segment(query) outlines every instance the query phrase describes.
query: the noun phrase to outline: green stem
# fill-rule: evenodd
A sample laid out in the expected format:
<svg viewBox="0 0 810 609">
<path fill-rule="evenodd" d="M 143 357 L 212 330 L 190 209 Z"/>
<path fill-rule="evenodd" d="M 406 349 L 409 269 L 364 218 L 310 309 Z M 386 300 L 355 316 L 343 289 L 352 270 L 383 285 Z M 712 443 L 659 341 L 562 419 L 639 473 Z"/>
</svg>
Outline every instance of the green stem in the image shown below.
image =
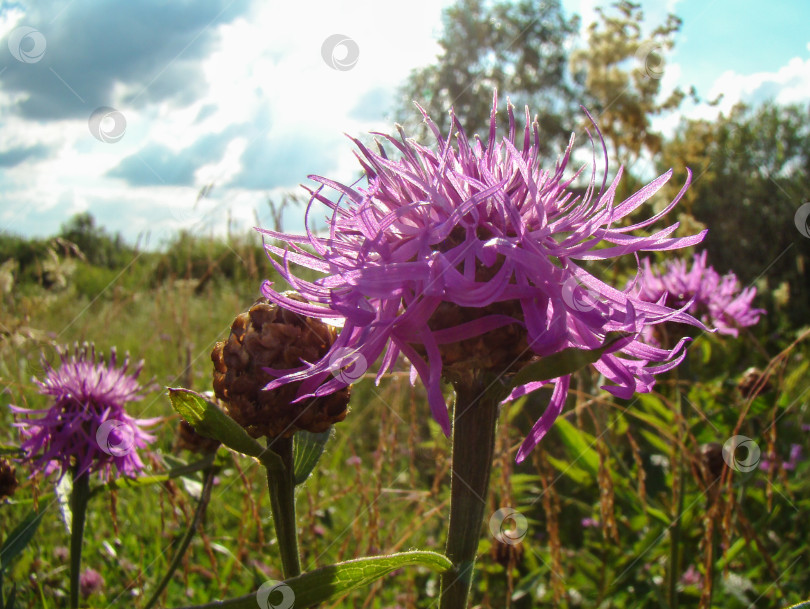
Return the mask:
<svg viewBox="0 0 810 609">
<path fill-rule="evenodd" d="M 282 562 L 283 575 L 285 579 L 298 576 L 301 572 L 298 547 L 297 526 L 295 511 L 295 487 L 293 467 L 293 443 L 292 438 L 268 438 L 268 449 L 280 457 L 284 466 L 284 470 L 267 471 L 268 484 L 271 502 L 271 509 Z"/>
<path fill-rule="evenodd" d="M 70 576 L 70 609 L 77 609 L 79 605 L 80 578 L 82 545 L 86 518 L 87 507 L 90 494 L 89 476 L 87 472 L 78 473 L 74 471 L 72 488 L 70 500 L 71 516 Z"/>
<path fill-rule="evenodd" d="M 441 588 L 440 609 L 466 609 L 468 596 L 471 588 L 473 571 L 484 513 L 494 450 L 499 400 L 480 385 L 470 387 L 456 386 L 456 397 L 454 412 L 450 518 L 446 554 L 455 566 L 441 575 Z"/>
<path fill-rule="evenodd" d="M 216 471 L 215 467 L 210 466 L 205 471 L 202 491 L 193 517 L 188 526 L 176 552 L 174 557 L 167 570 L 150 599 L 145 605 L 145 609 L 151 609 L 157 602 L 160 596 L 168 585 L 173 575 L 180 563 L 193 538 L 209 502 L 210 498 Z"/>
</svg>

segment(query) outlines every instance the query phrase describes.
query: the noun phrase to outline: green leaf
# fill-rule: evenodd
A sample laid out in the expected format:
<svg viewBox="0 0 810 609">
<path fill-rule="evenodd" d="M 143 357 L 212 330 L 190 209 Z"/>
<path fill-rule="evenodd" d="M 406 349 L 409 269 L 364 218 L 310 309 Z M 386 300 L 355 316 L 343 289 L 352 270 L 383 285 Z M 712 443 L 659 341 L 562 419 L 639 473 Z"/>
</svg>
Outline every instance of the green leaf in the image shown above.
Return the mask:
<svg viewBox="0 0 810 609">
<path fill-rule="evenodd" d="M 555 423 L 554 428 L 559 434 L 561 439 L 565 445 L 573 455 L 573 460 L 570 465 L 579 464 L 596 480 L 599 470 L 599 457 L 596 451 L 593 447 L 596 441 L 595 438 L 586 432 L 578 429 L 564 418 L 560 417 Z"/>
<path fill-rule="evenodd" d="M 165 473 L 148 476 L 143 476 L 136 478 L 129 478 L 125 476 L 115 478 L 104 484 L 98 485 L 91 490 L 91 497 L 92 497 L 104 491 L 126 488 L 138 488 L 155 484 L 163 483 L 171 479 L 179 477 L 185 477 L 195 479 L 190 475 L 208 468 L 215 460 L 216 454 L 209 454 L 199 460 L 189 464 L 184 463 L 178 459 L 171 459 L 168 455 L 164 456 L 168 464 L 173 465 L 174 460 L 177 464 Z"/>
<path fill-rule="evenodd" d="M 299 485 L 306 481 L 309 476 L 314 469 L 323 453 L 325 445 L 330 436 L 331 429 L 320 433 L 313 433 L 303 430 L 297 431 L 293 437 L 293 476 L 295 485 Z"/>
<path fill-rule="evenodd" d="M 16 587 L 16 583 L 13 583 L 9 595 L 6 600 L 6 603 L 4 609 L 15 609 L 16 603 L 16 593 L 17 589 Z"/>
<path fill-rule="evenodd" d="M 8 536 L 0 549 L 0 571 L 4 571 L 17 556 L 22 552 L 32 539 L 41 521 L 44 512 L 31 511 L 26 517 Z"/>
<path fill-rule="evenodd" d="M 557 459 L 550 455 L 546 455 L 545 458 L 551 465 L 561 473 L 572 479 L 577 485 L 582 485 L 591 481 L 592 479 L 590 475 L 584 470 L 564 460 Z"/>
<path fill-rule="evenodd" d="M 588 350 L 571 347 L 543 358 L 524 367 L 513 377 L 509 385 L 510 389 L 535 381 L 548 380 L 571 374 L 599 360 L 617 342 L 633 335 L 625 332 L 610 332 L 606 336 L 602 346 L 594 349 Z"/>
<path fill-rule="evenodd" d="M 212 607 L 236 609 L 256 609 L 259 595 L 267 595 L 258 606 L 294 607 L 296 609 L 303 609 L 336 599 L 352 591 L 370 584 L 393 571 L 408 566 L 423 566 L 440 573 L 451 568 L 453 564 L 444 556 L 433 552 L 413 551 L 384 556 L 362 558 L 324 567 L 278 583 L 271 588 L 270 583 L 263 585 L 256 593 L 225 601 L 193 607 L 188 609 L 202 609 Z M 283 594 L 284 600 L 279 603 Z"/>
<path fill-rule="evenodd" d="M 228 447 L 237 452 L 256 458 L 269 470 L 283 470 L 284 466 L 278 455 L 263 447 L 254 439 L 235 421 L 224 413 L 217 405 L 192 390 L 168 388 L 169 396 L 173 407 L 200 435 L 218 440 Z"/>
</svg>

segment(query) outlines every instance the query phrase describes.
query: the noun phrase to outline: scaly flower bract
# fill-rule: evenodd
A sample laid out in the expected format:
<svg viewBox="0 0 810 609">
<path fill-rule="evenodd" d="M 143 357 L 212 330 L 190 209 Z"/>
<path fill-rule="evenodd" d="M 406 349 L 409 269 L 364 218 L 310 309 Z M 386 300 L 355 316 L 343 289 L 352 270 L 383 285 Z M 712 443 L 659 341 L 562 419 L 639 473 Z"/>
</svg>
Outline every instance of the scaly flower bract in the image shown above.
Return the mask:
<svg viewBox="0 0 810 609">
<path fill-rule="evenodd" d="M 540 168 L 538 124 L 530 121 L 528 107 L 523 137 L 518 140 L 514 114 L 509 107 L 508 135 L 497 142 L 495 98 L 487 144 L 469 139 L 454 117 L 455 137 L 445 138 L 420 108 L 438 143 L 435 151 L 405 138 L 378 134 L 400 154 L 398 160 L 390 159 L 381 143 L 375 153 L 354 138 L 366 179 L 365 187 L 347 186 L 319 176 L 309 177 L 322 185 L 312 193 L 307 212 L 307 235 L 299 236 L 259 229 L 267 237 L 287 243 L 285 249 L 268 242 L 265 246 L 278 273 L 309 302 L 288 299 L 265 282 L 262 292 L 270 300 L 306 316 L 338 319 L 344 327 L 327 356 L 282 375 L 266 387 L 272 389 L 288 382 L 303 381 L 300 398 L 331 393 L 346 385 L 344 375 L 334 373 L 342 352 L 370 363 L 382 356 L 376 380 L 390 370 L 401 353 L 410 361 L 412 381 L 418 376 L 425 384 L 432 413 L 446 434 L 450 434 L 450 420 L 441 387 L 441 379 L 465 383 L 482 370 L 494 378 L 507 377 L 531 360 L 569 348 L 592 349 L 602 345 L 608 331 L 631 332 L 593 366 L 610 382 L 603 387 L 620 399 L 651 390 L 655 374 L 674 368 L 685 355 L 683 340 L 669 351 L 638 340 L 643 326 L 671 321 L 703 325 L 684 312 L 646 301 L 602 281 L 583 268 L 582 261 L 605 260 L 640 251 L 660 251 L 696 245 L 706 233 L 684 238 L 670 238 L 678 223 L 650 235 L 634 236 L 633 232 L 648 227 L 669 212 L 685 192 L 689 179 L 675 200 L 650 219 L 620 227 L 621 222 L 659 190 L 673 175 L 670 170 L 619 204 L 613 203 L 622 168 L 608 187 L 606 175 L 597 191 L 595 157 L 589 186 L 581 196 L 571 192 L 571 185 L 584 169 L 564 178 L 572 153 L 574 137 L 552 171 Z M 510 394 L 511 399 L 550 382 L 555 385 L 550 404 L 520 448 L 517 459 L 521 462 L 561 414 L 571 375 L 525 385 Z M 308 218 L 316 200 L 332 210 L 328 237 L 313 234 Z M 292 273 L 291 262 L 324 273 L 321 279 L 306 281 Z M 336 202 L 323 194 L 326 187 L 340 194 Z"/>
<path fill-rule="evenodd" d="M 141 428 L 154 424 L 158 419 L 135 419 L 126 412 L 126 403 L 142 399 L 142 388 L 137 379 L 142 369 L 143 361 L 130 371 L 128 356 L 121 367 L 116 366 L 116 351 L 112 350 L 108 364 L 101 354 L 97 356 L 93 345 L 75 346 L 72 355 L 68 349 L 57 349 L 62 364 L 57 368 L 45 363 L 45 380 L 34 379 L 40 392 L 54 400 L 48 409 L 33 410 L 10 406 L 14 412 L 28 417 L 14 424 L 22 430 L 24 459 L 30 462 L 35 470 L 47 475 L 59 469 L 61 477 L 66 471 L 74 471 L 76 475 L 98 472 L 103 480 L 108 479 L 112 466 L 125 475 L 133 478 L 144 466 L 138 454 L 138 449 L 144 449 L 155 438 Z"/>
</svg>

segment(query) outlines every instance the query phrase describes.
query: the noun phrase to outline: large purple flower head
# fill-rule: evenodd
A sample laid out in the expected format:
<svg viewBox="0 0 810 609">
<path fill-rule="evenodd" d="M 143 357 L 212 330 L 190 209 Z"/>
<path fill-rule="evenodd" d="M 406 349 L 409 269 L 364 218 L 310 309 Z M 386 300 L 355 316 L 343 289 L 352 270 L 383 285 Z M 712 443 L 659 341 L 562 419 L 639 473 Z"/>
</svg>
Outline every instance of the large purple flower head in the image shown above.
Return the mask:
<svg viewBox="0 0 810 609">
<path fill-rule="evenodd" d="M 160 419 L 135 419 L 126 412 L 126 403 L 142 399 L 142 388 L 137 380 L 144 362 L 138 363 L 133 370 L 129 370 L 130 363 L 128 355 L 121 367 L 117 367 L 116 353 L 113 348 L 107 364 L 102 354 L 97 355 L 92 345 L 85 344 L 81 346 L 75 345 L 72 355 L 68 349 L 57 349 L 62 363 L 57 369 L 45 363 L 45 380 L 34 379 L 41 393 L 51 397 L 54 402 L 48 409 L 32 410 L 11 406 L 13 412 L 29 416 L 15 424 L 22 432 L 24 458 L 33 465 L 33 469 L 47 475 L 59 469 L 61 477 L 68 470 L 80 475 L 98 472 L 103 480 L 107 480 L 112 466 L 125 475 L 133 477 L 144 467 L 137 450 L 144 449 L 155 437 L 142 430 Z M 42 415 L 36 419 L 31 415 Z"/>
<path fill-rule="evenodd" d="M 628 338 L 618 341 L 593 365 L 610 383 L 604 388 L 623 399 L 652 388 L 655 374 L 675 367 L 685 354 L 683 340 L 671 351 L 645 344 L 638 339 L 643 326 L 672 320 L 702 325 L 686 313 L 643 300 L 603 282 L 583 268 L 582 261 L 603 261 L 634 252 L 668 250 L 698 244 L 705 235 L 671 239 L 676 224 L 653 234 L 635 235 L 671 211 L 687 187 L 660 214 L 633 225 L 620 223 L 671 179 L 671 170 L 619 204 L 613 203 L 622 169 L 608 187 L 606 176 L 597 190 L 595 159 L 589 185 L 580 195 L 570 189 L 584 168 L 566 178 L 574 137 L 552 171 L 543 169 L 538 155 L 540 136 L 537 122 L 531 123 L 527 107 L 525 129 L 519 138 L 511 106 L 508 112 L 508 134 L 497 142 L 495 98 L 487 143 L 469 139 L 454 117 L 452 132 L 446 139 L 422 110 L 438 142 L 435 151 L 405 138 L 379 134 L 396 151 L 397 159 L 389 157 L 381 143 L 375 153 L 355 139 L 366 180 L 364 187 L 346 186 L 318 176 L 309 177 L 322 185 L 312 195 L 307 212 L 307 236 L 296 236 L 260 229 L 266 236 L 286 243 L 286 248 L 265 245 L 275 268 L 309 303 L 289 299 L 265 283 L 262 291 L 267 298 L 303 315 L 339 319 L 344 327 L 327 355 L 271 382 L 266 389 L 303 379 L 301 397 L 333 393 L 352 379 L 334 371 L 344 363 L 373 362 L 382 356 L 377 379 L 390 370 L 401 353 L 410 361 L 412 381 L 417 375 L 425 384 L 432 414 L 447 435 L 451 427 L 441 385 L 442 378 L 455 384 L 477 382 L 496 387 L 530 361 L 570 348 L 593 349 L 602 346 L 609 331 L 628 332 Z M 551 403 L 517 453 L 520 462 L 539 441 L 562 411 L 571 376 L 567 375 L 531 383 L 512 392 L 512 398 L 551 382 L 554 386 Z M 308 218 L 316 201 L 332 210 L 328 236 L 318 236 L 310 230 Z M 306 282 L 292 272 L 290 262 L 324 273 L 321 279 Z M 340 197 L 334 202 L 323 189 L 335 191 Z"/>
<path fill-rule="evenodd" d="M 652 267 L 648 258 L 643 261 L 643 269 L 638 281 L 639 297 L 650 302 L 664 301 L 668 305 L 679 309 L 685 307 L 694 316 L 717 329 L 718 333 L 734 336 L 738 336 L 738 328 L 754 325 L 765 310 L 752 307 L 752 302 L 756 294 L 756 288 L 750 287 L 741 290 L 739 281 L 733 271 L 722 276 L 710 265 L 706 263 L 707 252 L 705 251 L 694 256 L 691 269 L 687 268 L 687 262 L 683 260 L 672 260 L 667 263 L 663 271 L 658 271 Z"/>
</svg>

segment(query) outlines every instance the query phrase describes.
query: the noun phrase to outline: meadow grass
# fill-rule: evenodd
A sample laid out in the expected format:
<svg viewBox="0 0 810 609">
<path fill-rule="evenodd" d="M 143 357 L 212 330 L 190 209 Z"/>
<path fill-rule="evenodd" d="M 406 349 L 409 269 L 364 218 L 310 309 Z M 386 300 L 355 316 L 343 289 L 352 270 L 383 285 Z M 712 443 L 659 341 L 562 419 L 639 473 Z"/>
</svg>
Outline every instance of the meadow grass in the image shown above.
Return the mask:
<svg viewBox="0 0 810 609">
<path fill-rule="evenodd" d="M 609 398 L 589 372 L 577 373 L 564 419 L 524 464 L 516 466 L 513 458 L 521 439 L 544 408 L 549 395 L 542 391 L 502 409 L 487 515 L 507 505 L 526 515 L 529 525 L 521 544 L 509 545 L 494 540 L 487 525 L 469 534 L 481 536 L 474 599 L 479 607 L 651 607 L 696 606 L 706 586 L 682 576 L 691 568 L 713 582 L 712 607 L 781 607 L 810 596 L 803 529 L 810 503 L 807 462 L 800 460 L 792 470 L 785 468 L 792 443 L 810 454 L 806 433 L 808 341 L 788 346 L 801 333 L 789 331 L 781 342 L 760 344 L 753 335 L 735 341 L 698 337 L 687 368 L 661 379 L 657 392 L 629 402 Z M 226 337 L 232 319 L 258 297 L 262 266 L 236 279 L 217 275 L 203 283 L 204 270 L 161 278 L 134 264 L 127 271 L 91 272 L 78 266 L 61 290 L 28 284 L 4 295 L 0 352 L 0 445 L 19 442 L 7 404 L 36 408 L 45 404 L 30 379 L 40 374 L 39 354 L 54 358 L 53 345 L 92 340 L 103 353 L 114 347 L 146 362 L 141 378 L 154 386 L 130 411 L 140 417 L 160 416 L 150 468 L 155 473 L 196 457 L 173 450 L 176 418 L 163 388 L 173 385 L 210 390 L 212 345 Z M 448 515 L 450 444 L 430 418 L 423 386 L 410 384 L 405 365 L 375 386 L 372 370 L 354 387 L 348 419 L 335 426 L 318 469 L 297 492 L 302 567 L 306 570 L 347 559 L 416 548 L 442 551 Z M 268 579 L 282 579 L 263 471 L 253 460 L 221 450 L 222 463 L 202 527 L 162 599 L 161 606 L 178 607 L 251 593 Z M 152 592 L 194 510 L 200 475 L 97 495 L 90 501 L 83 563 L 104 575 L 104 591 L 83 602 L 92 607 L 139 607 Z M 6 574 L 6 589 L 17 583 L 19 607 L 66 607 L 68 535 L 49 480 L 29 479 L 24 465 L 17 466 L 22 488 L 0 510 L 1 538 L 35 506 L 47 512 L 34 540 Z M 434 607 L 439 576 L 417 568 L 391 574 L 376 584 L 325 607 L 384 608 Z M 729 470 L 719 479 L 707 480 L 701 447 L 712 441 L 721 443 L 736 433 L 755 438 L 771 467 L 743 475 Z M 770 366 L 772 389 L 749 400 L 734 387 L 746 366 Z"/>
</svg>

